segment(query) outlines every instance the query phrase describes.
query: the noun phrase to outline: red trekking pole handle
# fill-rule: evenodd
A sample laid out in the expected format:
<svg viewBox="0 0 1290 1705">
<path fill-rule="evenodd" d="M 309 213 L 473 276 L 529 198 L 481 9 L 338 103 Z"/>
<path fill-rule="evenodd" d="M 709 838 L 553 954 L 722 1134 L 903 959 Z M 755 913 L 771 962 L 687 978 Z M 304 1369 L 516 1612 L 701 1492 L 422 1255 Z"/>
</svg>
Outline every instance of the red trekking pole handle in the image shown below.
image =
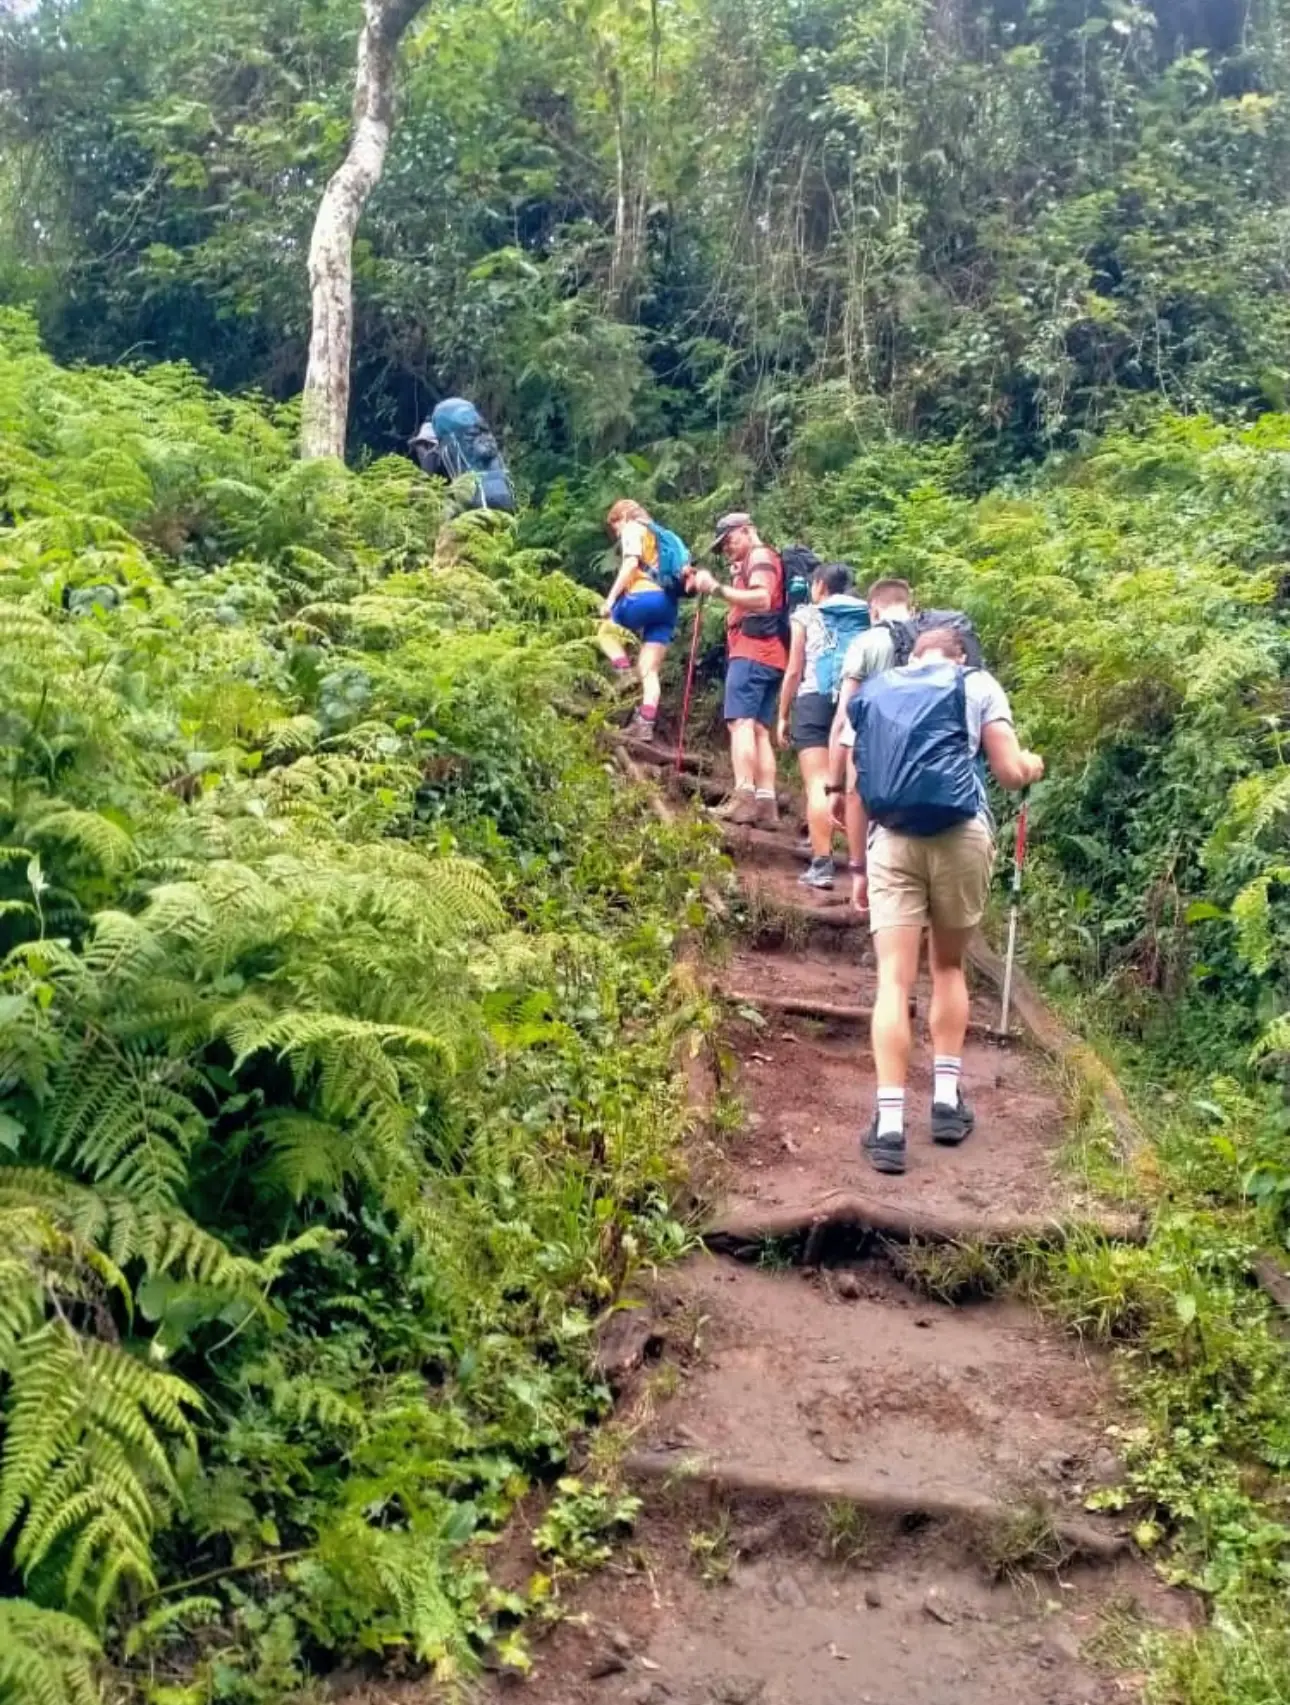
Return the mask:
<svg viewBox="0 0 1290 1705">
<path fill-rule="evenodd" d="M 674 763 L 676 773 L 680 773 L 683 765 L 685 732 L 688 722 L 701 628 L 702 608 L 702 595 L 697 599 L 683 700 L 683 704 Z"/>
<path fill-rule="evenodd" d="M 1014 865 L 1012 883 L 1014 893 L 1020 890 L 1022 874 L 1027 848 L 1028 824 L 1028 789 L 1023 791 L 1020 809 L 1016 824 L 1014 854 Z"/>
</svg>

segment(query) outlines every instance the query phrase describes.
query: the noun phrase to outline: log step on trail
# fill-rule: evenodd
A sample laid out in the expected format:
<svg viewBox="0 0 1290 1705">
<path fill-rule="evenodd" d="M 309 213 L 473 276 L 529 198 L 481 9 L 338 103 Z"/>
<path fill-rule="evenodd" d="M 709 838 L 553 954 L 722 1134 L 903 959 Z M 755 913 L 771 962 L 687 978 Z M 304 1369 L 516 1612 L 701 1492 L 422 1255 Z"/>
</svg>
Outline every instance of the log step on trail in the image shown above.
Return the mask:
<svg viewBox="0 0 1290 1705">
<path fill-rule="evenodd" d="M 1053 1062 L 1079 1050 L 1023 982 L 1017 1036 L 997 1044 L 997 963 L 983 943 L 976 961 L 963 1081 L 978 1124 L 961 1148 L 936 1149 L 928 1138 L 931 1049 L 918 1023 L 907 1100 L 908 1171 L 898 1178 L 875 1175 L 858 1150 L 877 1090 L 867 1043 L 875 980 L 870 942 L 841 877 L 834 897 L 798 888 L 795 817 L 777 831 L 735 831 L 726 837 L 746 888 L 745 935 L 717 974 L 743 1124 L 733 1135 L 710 1133 L 698 1155 L 710 1200 L 703 1247 L 606 1324 L 600 1369 L 618 1395 L 627 1447 L 618 1469 L 643 1499 L 633 1556 L 570 1603 L 584 1619 L 564 1623 L 543 1647 L 522 1695 L 540 1705 L 860 1705 L 994 1705 L 1001 1699 L 1099 1705 L 1136 1684 L 1089 1659 L 1101 1630 L 1129 1611 L 1148 1626 L 1185 1622 L 1190 1608 L 1161 1585 L 1131 1544 L 1132 1519 L 1091 1512 L 1095 1493 L 1122 1480 L 1112 1430 L 1122 1418 L 1107 1364 L 1005 1294 L 1021 1250 L 1070 1238 L 1141 1239 L 1143 1219 L 1083 1197 L 1060 1163 L 1068 1112 Z M 1104 1099 L 1126 1151 L 1136 1136 L 1112 1082 Z M 914 1005 L 925 1016 L 929 989 L 920 983 Z M 957 1307 L 932 1296 L 974 1297 Z"/>
</svg>

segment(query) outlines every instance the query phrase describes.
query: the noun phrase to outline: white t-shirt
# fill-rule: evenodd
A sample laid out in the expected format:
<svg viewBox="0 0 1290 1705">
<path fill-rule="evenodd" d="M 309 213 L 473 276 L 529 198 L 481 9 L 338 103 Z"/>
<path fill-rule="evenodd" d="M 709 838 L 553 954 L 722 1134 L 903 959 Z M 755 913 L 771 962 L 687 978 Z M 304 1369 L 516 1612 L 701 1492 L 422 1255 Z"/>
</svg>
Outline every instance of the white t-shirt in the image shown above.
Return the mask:
<svg viewBox="0 0 1290 1705">
<path fill-rule="evenodd" d="M 970 756 L 975 760 L 981 749 L 983 728 L 997 722 L 1012 724 L 1013 719 L 1007 694 L 1001 685 L 988 671 L 977 667 L 964 670 L 965 710 Z M 934 656 L 917 659 L 904 666 L 904 673 L 910 674 L 944 666 L 944 659 Z M 989 820 L 988 805 L 983 782 L 980 786 L 980 814 Z M 845 734 L 850 736 L 849 744 L 854 744 L 854 730 L 848 717 Z"/>
<path fill-rule="evenodd" d="M 801 606 L 792 613 L 790 620 L 792 626 L 805 632 L 804 670 L 798 693 L 799 697 L 820 692 L 817 670 L 818 661 L 830 647 L 830 636 L 821 613 L 826 608 L 863 607 L 864 601 L 851 594 L 835 594 L 821 600 L 818 605 L 810 603 Z M 848 659 L 856 645 L 869 635 L 863 635 L 848 648 Z"/>
</svg>

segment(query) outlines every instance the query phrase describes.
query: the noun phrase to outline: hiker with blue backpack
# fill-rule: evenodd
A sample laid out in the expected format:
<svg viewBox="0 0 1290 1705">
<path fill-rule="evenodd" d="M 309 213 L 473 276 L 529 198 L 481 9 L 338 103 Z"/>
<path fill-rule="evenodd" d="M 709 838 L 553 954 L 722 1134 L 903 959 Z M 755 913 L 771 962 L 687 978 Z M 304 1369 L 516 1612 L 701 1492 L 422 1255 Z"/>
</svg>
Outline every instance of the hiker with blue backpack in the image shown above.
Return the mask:
<svg viewBox="0 0 1290 1705">
<path fill-rule="evenodd" d="M 994 832 L 979 755 L 1005 789 L 1021 790 L 1043 777 L 1043 760 L 1019 745 L 1006 693 L 990 673 L 970 665 L 966 639 L 959 626 L 927 628 L 916 639 L 909 662 L 870 675 L 850 700 L 856 774 L 868 825 L 868 900 L 879 976 L 871 1028 L 877 1083 L 877 1107 L 862 1145 L 876 1171 L 897 1175 L 906 1167 L 905 1098 L 911 1043 L 910 1000 L 918 972 L 923 932 L 928 926 L 932 994 L 929 1018 L 935 1060 L 929 1134 L 934 1143 L 955 1147 L 968 1137 L 975 1121 L 960 1084 L 969 1000 L 963 968 L 967 944 L 985 912 L 994 859 Z"/>
<path fill-rule="evenodd" d="M 409 451 L 424 474 L 445 478 L 450 484 L 449 514 L 478 509 L 512 514 L 516 506 L 514 490 L 495 438 L 475 405 L 466 399 L 454 397 L 442 400 L 409 441 Z"/>
<path fill-rule="evenodd" d="M 796 749 L 805 794 L 811 861 L 799 880 L 805 888 L 832 889 L 836 877 L 832 850 L 835 825 L 829 787 L 831 769 L 830 740 L 845 659 L 854 640 L 870 628 L 869 603 L 851 593 L 852 573 L 844 563 L 817 563 L 810 582 L 809 601 L 794 609 L 790 618 L 790 651 L 780 695 L 777 735 L 780 746 Z"/>
<path fill-rule="evenodd" d="M 643 506 L 628 498 L 613 503 L 606 516 L 606 528 L 619 547 L 620 566 L 602 608 L 598 644 L 616 671 L 625 672 L 632 668 L 620 631 L 631 632 L 640 642 L 638 666 L 642 698 L 628 731 L 633 739 L 653 741 L 661 690 L 661 670 L 668 646 L 676 634 L 680 599 L 690 580 L 690 554 L 680 537 L 654 520 Z"/>
<path fill-rule="evenodd" d="M 852 699 L 865 680 L 909 662 L 921 633 L 940 627 L 954 628 L 963 637 L 968 663 L 978 667 L 984 662 L 979 639 L 969 617 L 957 610 L 916 611 L 911 585 L 905 579 L 886 577 L 871 583 L 867 593 L 870 618 L 870 629 L 851 643 L 842 664 L 842 674 L 830 743 L 830 792 L 843 795 L 852 885 L 852 907 L 862 914 L 867 913 L 867 825 L 852 759 L 854 732 L 849 713 Z"/>
</svg>

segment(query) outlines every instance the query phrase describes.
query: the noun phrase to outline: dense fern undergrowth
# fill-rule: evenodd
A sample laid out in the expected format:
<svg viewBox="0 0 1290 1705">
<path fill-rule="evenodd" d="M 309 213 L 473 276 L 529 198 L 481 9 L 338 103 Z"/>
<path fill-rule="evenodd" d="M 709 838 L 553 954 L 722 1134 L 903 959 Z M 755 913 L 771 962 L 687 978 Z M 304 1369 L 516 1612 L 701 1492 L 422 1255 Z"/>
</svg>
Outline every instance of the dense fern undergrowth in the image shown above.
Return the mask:
<svg viewBox="0 0 1290 1705">
<path fill-rule="evenodd" d="M 46 359 L 26 318 L 0 320 L 0 622 L 6 667 L 0 796 L 0 1700 L 251 1704 L 300 1697 L 337 1663 L 431 1664 L 450 1681 L 491 1651 L 522 1665 L 524 1614 L 548 1612 L 489 1581 L 489 1543 L 529 1485 L 556 1476 L 607 1400 L 590 1367 L 591 1322 L 633 1268 L 679 1252 L 684 1113 L 676 1062 L 709 1021 L 674 962 L 679 932 L 704 927 L 700 889 L 717 871 L 710 830 L 662 826 L 606 772 L 589 723 L 557 707 L 595 704 L 590 550 L 555 556 L 531 543 L 589 525 L 604 495 L 627 484 L 695 537 L 710 508 L 685 501 L 667 452 L 599 464 L 513 527 L 478 516 L 442 529 L 437 490 L 395 460 L 352 473 L 293 460 L 289 413 L 213 394 L 184 369 L 63 371 Z M 1050 770 L 1035 798 L 1024 939 L 1031 964 L 1116 1055 L 1144 1108 L 1150 1146 L 1127 1174 L 1090 1116 L 1080 1157 L 1097 1186 L 1151 1204 L 1155 1231 L 1144 1249 L 1074 1247 L 1035 1273 L 1035 1295 L 1086 1335 L 1116 1344 L 1136 1422 L 1121 1441 L 1137 1537 L 1213 1607 L 1206 1635 L 1153 1648 L 1149 1692 L 1170 1705 L 1274 1705 L 1290 1688 L 1282 1609 L 1290 1564 L 1286 1353 L 1249 1278 L 1252 1256 L 1290 1227 L 1284 1076 L 1290 991 L 1284 531 L 1290 418 L 1237 427 L 1153 413 L 982 498 L 965 453 L 871 436 L 827 476 L 792 468 L 757 500 L 766 531 L 914 581 L 924 600 L 966 605 Z M 620 1511 L 611 1493 L 574 1488 L 559 1521 L 594 1535 Z"/>
<path fill-rule="evenodd" d="M 673 1254 L 686 1236 L 672 1213 L 685 1115 L 674 1058 L 701 1016 L 672 969 L 676 933 L 701 921 L 697 889 L 714 862 L 707 830 L 664 830 L 611 781 L 584 725 L 553 708 L 590 677 L 590 594 L 486 519 L 439 534 L 439 498 L 407 463 L 378 463 L 360 474 L 294 462 L 288 432 L 268 407 L 216 397 L 184 370 L 62 372 L 41 353 L 28 321 L 8 312 L 0 323 L 0 620 L 4 660 L 0 867 L 0 1698 L 38 1705 L 120 1696 L 168 1704 L 284 1698 L 339 1660 L 406 1656 L 452 1676 L 492 1641 L 518 1662 L 517 1603 L 489 1585 L 486 1544 L 532 1479 L 553 1473 L 607 1397 L 591 1372 L 590 1323 L 634 1266 Z"/>
</svg>

